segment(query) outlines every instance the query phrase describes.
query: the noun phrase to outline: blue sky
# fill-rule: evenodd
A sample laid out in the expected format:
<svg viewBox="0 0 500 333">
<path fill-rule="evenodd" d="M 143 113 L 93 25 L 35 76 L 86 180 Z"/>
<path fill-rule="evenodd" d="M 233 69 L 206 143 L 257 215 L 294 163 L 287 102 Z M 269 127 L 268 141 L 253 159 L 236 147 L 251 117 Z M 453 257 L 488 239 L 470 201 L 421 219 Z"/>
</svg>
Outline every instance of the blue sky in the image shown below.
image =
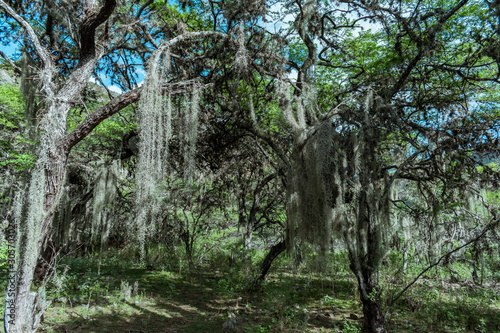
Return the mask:
<svg viewBox="0 0 500 333">
<path fill-rule="evenodd" d="M 3 52 L 10 58 L 14 60 L 18 60 L 18 57 L 15 57 L 15 54 L 17 50 L 17 48 L 15 45 L 11 44 L 4 46 L 2 44 L 1 48 L 2 52 Z M 20 54 L 17 55 L 20 56 Z"/>
<path fill-rule="evenodd" d="M 272 15 L 268 15 L 266 22 L 262 22 L 262 25 L 271 32 L 274 33 L 278 32 L 282 28 L 286 28 L 289 24 L 293 24 L 294 16 L 289 14 L 287 15 L 280 15 L 279 21 L 273 21 Z M 5 46 L 1 46 L 2 51 L 13 60 L 19 60 L 20 54 L 18 51 L 19 45 L 14 44 L 10 44 Z M 109 77 L 102 73 L 98 74 L 102 82 L 106 85 L 108 89 L 114 92 L 120 93 L 123 91 L 118 86 L 112 85 Z M 144 68 L 138 68 L 137 72 L 138 76 L 137 81 L 140 85 L 144 79 L 145 73 Z M 274 5 L 270 8 L 270 12 L 280 13 L 282 10 L 281 4 L 279 3 Z M 364 27 L 366 29 L 376 29 L 380 28 L 379 26 L 366 22 L 360 22 Z M 298 73 L 291 73 L 289 78 L 295 79 L 297 74 Z M 99 84 L 95 78 L 90 78 L 91 82 Z"/>
<path fill-rule="evenodd" d="M 15 61 L 19 60 L 21 55 L 19 51 L 20 45 L 13 43 L 6 45 L 1 45 L 1 50 L 10 58 Z M 120 93 L 123 91 L 119 87 L 115 85 L 111 85 L 111 81 L 110 78 L 103 74 L 100 74 L 100 78 L 110 91 Z M 145 74 L 144 70 L 138 70 L 139 77 L 137 82 L 142 82 Z M 89 81 L 95 83 L 99 84 L 93 76 Z"/>
</svg>

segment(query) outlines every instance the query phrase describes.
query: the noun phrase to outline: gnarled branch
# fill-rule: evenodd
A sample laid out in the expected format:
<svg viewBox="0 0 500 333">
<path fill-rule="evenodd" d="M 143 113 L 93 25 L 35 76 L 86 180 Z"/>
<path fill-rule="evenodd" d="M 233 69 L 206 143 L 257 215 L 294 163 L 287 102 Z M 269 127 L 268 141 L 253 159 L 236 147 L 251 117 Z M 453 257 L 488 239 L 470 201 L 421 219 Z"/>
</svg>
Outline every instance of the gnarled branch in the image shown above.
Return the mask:
<svg viewBox="0 0 500 333">
<path fill-rule="evenodd" d="M 84 121 L 77 126 L 74 130 L 67 135 L 63 143 L 66 153 L 69 153 L 72 147 L 89 135 L 94 128 L 103 121 L 135 102 L 139 101 L 142 91 L 142 87 L 138 87 L 116 97 L 106 104 L 87 116 Z M 201 85 L 198 79 L 193 79 L 191 80 L 173 83 L 167 83 L 162 86 L 163 92 L 171 95 L 185 93 L 193 90 L 197 88 Z"/>
</svg>

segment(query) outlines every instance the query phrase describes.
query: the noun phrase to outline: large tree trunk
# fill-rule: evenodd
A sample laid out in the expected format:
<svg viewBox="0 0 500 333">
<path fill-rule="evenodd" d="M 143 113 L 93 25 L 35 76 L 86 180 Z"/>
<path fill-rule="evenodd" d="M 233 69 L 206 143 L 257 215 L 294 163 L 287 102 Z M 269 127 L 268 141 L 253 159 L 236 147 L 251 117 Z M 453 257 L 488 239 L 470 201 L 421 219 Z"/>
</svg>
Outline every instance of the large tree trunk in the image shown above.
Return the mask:
<svg viewBox="0 0 500 333">
<path fill-rule="evenodd" d="M 46 241 L 57 203 L 61 186 L 65 176 L 68 152 L 62 144 L 66 134 L 66 116 L 70 106 L 66 103 L 62 104 L 50 103 L 42 129 L 41 142 L 37 163 L 32 174 L 32 178 L 30 182 L 26 216 L 20 217 L 19 226 L 19 245 L 17 251 L 19 255 L 17 287 L 17 296 L 8 300 L 10 304 L 14 303 L 15 314 L 9 317 L 5 325 L 6 331 L 10 333 L 25 332 L 35 332 L 39 325 L 41 316 L 50 303 L 46 301 L 43 289 L 36 292 L 31 292 L 32 281 L 38 258 Z"/>
<path fill-rule="evenodd" d="M 367 233 L 360 233 L 366 236 L 365 242 L 366 247 L 362 246 L 358 247 L 358 252 L 354 252 L 352 247 L 349 250 L 350 268 L 357 277 L 358 287 L 363 308 L 364 319 L 362 333 L 386 333 L 384 326 L 384 318 L 381 307 L 381 288 L 379 284 L 378 270 L 380 261 L 378 253 L 380 250 L 379 237 L 377 237 L 377 231 L 371 220 L 367 219 L 359 225 L 363 225 L 367 228 Z"/>
<path fill-rule="evenodd" d="M 362 333 L 386 333 L 384 326 L 384 317 L 382 313 L 380 297 L 380 288 L 378 285 L 378 274 L 370 268 L 363 268 L 357 272 L 358 286 L 360 292 L 360 296 L 363 307 L 363 314 L 364 316 Z"/>
<path fill-rule="evenodd" d="M 41 126 L 40 145 L 36 164 L 32 173 L 27 200 L 27 213 L 17 217 L 18 230 L 16 251 L 19 255 L 16 265 L 17 279 L 10 281 L 6 298 L 5 331 L 9 333 L 22 333 L 35 332 L 39 325 L 40 318 L 50 303 L 46 302 L 43 288 L 37 292 L 31 292 L 31 286 L 37 261 L 49 233 L 52 220 L 58 202 L 65 176 L 69 151 L 73 145 L 85 136 L 78 138 L 68 137 L 66 130 L 66 120 L 73 102 L 79 98 L 104 50 L 102 47 L 97 48 L 95 44 L 95 30 L 107 20 L 116 7 L 116 0 L 106 0 L 99 11 L 94 10 L 95 1 L 86 2 L 88 11 L 79 28 L 81 46 L 78 65 L 62 87 L 57 91 L 57 84 L 54 76 L 57 72 L 51 53 L 42 44 L 30 24 L 2 0 L 0 0 L 0 7 L 24 29 L 40 60 L 41 69 L 39 76 L 41 84 L 41 91 L 44 95 L 45 112 L 40 122 Z"/>
<path fill-rule="evenodd" d="M 386 331 L 384 327 L 384 320 L 380 305 L 376 301 L 368 300 L 363 300 L 363 313 L 364 317 L 363 326 L 363 333 L 385 333 Z"/>
<path fill-rule="evenodd" d="M 381 205 L 377 198 L 376 192 L 370 191 L 360 192 L 358 204 L 359 205 L 356 217 L 357 225 L 356 246 L 348 246 L 350 263 L 350 267 L 357 278 L 361 301 L 363 305 L 363 309 L 364 319 L 362 333 L 386 333 L 384 326 L 384 318 L 381 307 L 381 290 L 378 273 L 384 252 L 382 243 L 383 237 L 380 228 L 386 228 L 384 218 L 388 213 L 383 211 L 388 208 L 383 202 Z M 362 181 L 367 179 L 360 176 Z"/>
</svg>

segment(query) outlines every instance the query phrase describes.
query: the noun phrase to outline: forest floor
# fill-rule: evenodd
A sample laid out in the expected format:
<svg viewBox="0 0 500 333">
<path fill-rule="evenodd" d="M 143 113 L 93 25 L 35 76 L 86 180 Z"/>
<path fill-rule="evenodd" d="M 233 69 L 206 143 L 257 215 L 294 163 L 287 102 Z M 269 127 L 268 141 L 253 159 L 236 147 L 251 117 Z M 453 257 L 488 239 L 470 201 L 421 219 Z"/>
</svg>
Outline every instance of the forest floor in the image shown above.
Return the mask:
<svg viewBox="0 0 500 333">
<path fill-rule="evenodd" d="M 242 291 L 245 284 L 239 271 L 230 267 L 225 269 L 201 268 L 182 271 L 156 270 L 151 271 L 116 260 L 103 260 L 73 259 L 61 290 L 49 286 L 47 296 L 54 302 L 46 313 L 40 332 L 122 332 L 126 333 L 221 332 L 225 331 L 240 332 L 358 332 L 362 322 L 362 308 L 357 298 L 354 280 L 348 274 L 329 277 L 319 274 L 291 274 L 278 271 L 271 274 L 258 292 L 250 294 Z M 500 286 L 483 286 L 452 284 L 443 281 L 439 283 L 424 279 L 398 302 L 387 320 L 388 332 L 500 332 Z M 129 294 L 136 280 L 138 285 L 138 295 Z M 230 316 L 234 316 L 234 328 L 231 324 Z"/>
</svg>

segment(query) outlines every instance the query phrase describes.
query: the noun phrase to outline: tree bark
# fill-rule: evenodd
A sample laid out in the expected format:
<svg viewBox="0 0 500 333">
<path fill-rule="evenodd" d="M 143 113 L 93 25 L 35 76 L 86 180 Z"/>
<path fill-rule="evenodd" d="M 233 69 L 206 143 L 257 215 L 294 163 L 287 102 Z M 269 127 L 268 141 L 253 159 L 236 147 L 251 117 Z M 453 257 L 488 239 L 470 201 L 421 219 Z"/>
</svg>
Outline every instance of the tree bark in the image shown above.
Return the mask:
<svg viewBox="0 0 500 333">
<path fill-rule="evenodd" d="M 370 219 L 364 219 L 360 224 L 366 226 L 366 247 L 362 246 L 357 250 L 360 252 L 355 252 L 351 247 L 349 257 L 351 262 L 350 267 L 357 278 L 360 297 L 363 307 L 363 311 L 364 319 L 362 333 L 386 333 L 384 325 L 384 317 L 381 305 L 381 289 L 378 276 L 379 261 L 376 252 L 380 251 L 379 246 L 380 246 L 376 228 Z M 358 250 L 363 248 L 363 252 Z"/>
<path fill-rule="evenodd" d="M 380 288 L 378 285 L 378 274 L 368 267 L 357 274 L 357 275 L 361 301 L 363 306 L 363 316 L 364 314 L 362 333 L 386 333 L 384 325 L 384 318 L 381 307 L 380 300 Z"/>
<path fill-rule="evenodd" d="M 15 298 L 10 301 L 15 303 L 15 315 L 5 323 L 6 332 L 12 333 L 23 332 L 35 332 L 39 325 L 41 316 L 50 303 L 44 302 L 44 295 L 30 290 L 38 258 L 48 233 L 58 200 L 58 194 L 65 175 L 68 152 L 58 143 L 63 142 L 65 132 L 66 116 L 70 105 L 64 104 L 50 103 L 47 115 L 48 120 L 42 127 L 41 145 L 37 163 L 33 172 L 29 190 L 28 201 L 29 206 L 27 216 L 20 221 L 20 233 L 19 262 L 19 273 L 17 283 L 17 293 Z M 36 203 L 42 201 L 41 209 Z"/>
<path fill-rule="evenodd" d="M 384 326 L 384 320 L 381 308 L 378 302 L 369 300 L 363 300 L 363 313 L 364 317 L 362 333 L 386 333 Z"/>
</svg>

